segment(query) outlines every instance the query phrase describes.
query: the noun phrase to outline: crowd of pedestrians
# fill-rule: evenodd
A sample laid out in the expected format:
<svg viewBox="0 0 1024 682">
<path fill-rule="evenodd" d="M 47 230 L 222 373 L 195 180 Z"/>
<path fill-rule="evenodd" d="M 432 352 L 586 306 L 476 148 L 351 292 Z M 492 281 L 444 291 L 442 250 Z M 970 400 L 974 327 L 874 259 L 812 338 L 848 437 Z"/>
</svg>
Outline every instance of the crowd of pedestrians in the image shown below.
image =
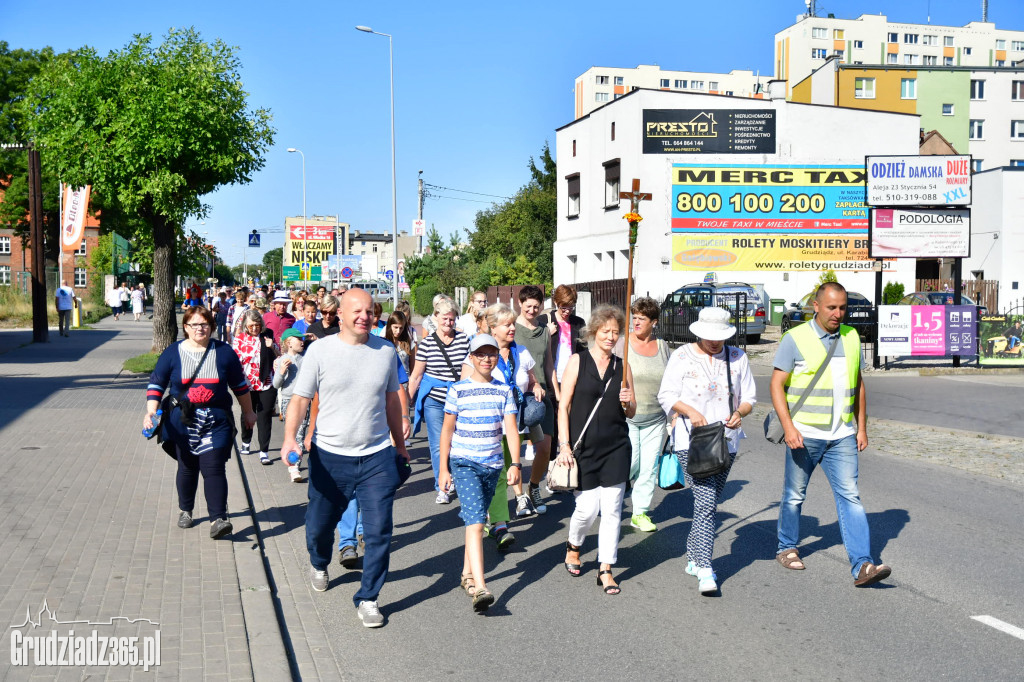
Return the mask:
<svg viewBox="0 0 1024 682">
<path fill-rule="evenodd" d="M 571 286 L 555 287 L 547 314 L 541 287 L 521 287 L 518 311 L 474 291 L 462 315 L 452 297 L 439 293 L 419 330 L 405 302 L 387 316 L 364 290 L 300 292 L 257 290 L 188 291 L 184 319 L 185 339 L 165 349 L 150 380 L 144 426 L 156 431 L 166 452 L 178 461 L 179 527 L 191 527 L 195 493 L 202 474 L 214 538 L 228 534 L 225 467 L 236 432 L 229 393 L 234 392 L 242 411 L 239 453 L 274 463 L 269 449 L 275 414 L 285 422 L 280 456 L 295 483 L 309 482 L 306 533 L 313 590 L 326 591 L 337 529 L 339 564 L 352 568 L 363 547 L 363 579 L 353 598 L 359 618 L 367 628 L 384 625 L 377 600 L 387 579 L 395 492 L 411 471 L 406 441 L 426 428 L 436 504 L 458 503 L 466 534 L 460 585 L 480 612 L 496 601 L 484 574 L 485 537 L 504 552 L 517 540 L 508 526 L 513 518 L 546 513 L 544 478 L 556 466 L 573 472 L 578 482 L 565 545 L 564 567 L 571 576 L 582 576 L 585 539 L 598 518 L 596 583 L 607 596 L 623 592 L 614 575 L 626 498 L 630 500 L 629 524 L 641 532 L 656 532 L 650 509 L 666 453 L 674 454 L 682 481 L 694 494 L 693 517 L 685 547 L 686 573 L 695 577 L 701 595 L 718 592 L 713 560 L 717 510 L 757 395 L 746 353 L 728 343 L 737 333 L 725 308 L 706 308 L 689 328 L 696 341 L 672 350 L 657 334 L 660 306 L 651 298 L 636 298 L 627 314 L 617 306 L 598 305 L 585 321 L 575 314 L 577 294 Z M 806 569 L 798 553 L 800 511 L 810 474 L 820 464 L 832 489 L 856 587 L 887 578 L 891 570 L 871 557 L 868 525 L 857 487 L 857 454 L 867 446 L 866 404 L 857 331 L 841 324 L 848 299 L 842 286 L 831 282 L 816 291 L 814 318 L 786 334 L 775 357 L 770 396 L 784 434 L 786 457 L 778 526 L 778 564 L 793 571 Z M 725 460 L 710 474 L 689 466 L 703 456 L 697 431 L 719 428 Z"/>
</svg>

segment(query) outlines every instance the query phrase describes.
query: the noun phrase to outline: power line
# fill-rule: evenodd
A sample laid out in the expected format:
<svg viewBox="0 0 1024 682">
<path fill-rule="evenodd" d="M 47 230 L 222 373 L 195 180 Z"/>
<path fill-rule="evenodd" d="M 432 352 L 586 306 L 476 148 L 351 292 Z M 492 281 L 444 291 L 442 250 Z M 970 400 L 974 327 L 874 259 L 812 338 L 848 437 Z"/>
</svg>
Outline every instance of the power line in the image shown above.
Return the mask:
<svg viewBox="0 0 1024 682">
<path fill-rule="evenodd" d="M 480 200 L 467 198 L 447 196 L 443 195 L 432 194 L 428 194 L 424 195 L 428 198 L 437 199 L 449 199 L 465 201 L 470 202 L 490 204 L 494 204 L 495 202 L 487 200 Z"/>
<path fill-rule="evenodd" d="M 424 183 L 425 188 L 440 190 L 451 191 L 462 193 L 505 199 L 511 199 L 511 197 L 500 195 L 496 195 L 471 191 L 452 188 Z M 441 197 L 444 198 L 456 198 L 454 197 Z"/>
</svg>

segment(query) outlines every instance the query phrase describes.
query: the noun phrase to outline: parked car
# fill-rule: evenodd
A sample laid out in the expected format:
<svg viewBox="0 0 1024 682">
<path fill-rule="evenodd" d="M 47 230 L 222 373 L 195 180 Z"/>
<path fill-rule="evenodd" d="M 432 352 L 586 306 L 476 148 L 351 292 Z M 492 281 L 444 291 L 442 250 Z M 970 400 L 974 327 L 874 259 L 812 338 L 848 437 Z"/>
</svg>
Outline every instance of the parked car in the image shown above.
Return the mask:
<svg viewBox="0 0 1024 682">
<path fill-rule="evenodd" d="M 899 301 L 899 305 L 954 305 L 954 294 L 950 292 L 928 291 L 912 292 L 905 296 Z M 970 297 L 965 294 L 961 294 L 962 305 L 966 305 L 977 306 L 981 315 L 989 314 L 986 306 L 978 306 L 976 302 Z"/>
<path fill-rule="evenodd" d="M 370 281 L 363 281 L 361 282 L 353 282 L 350 286 L 353 288 L 358 288 L 366 290 L 371 296 L 373 301 L 382 303 L 391 299 L 391 288 L 386 282 Z"/>
<path fill-rule="evenodd" d="M 857 292 L 847 291 L 848 303 L 846 316 L 843 323 L 856 329 L 861 338 L 868 341 L 873 340 L 877 326 L 877 310 L 868 298 Z M 811 292 L 803 297 L 798 303 L 792 303 L 785 312 L 781 324 L 782 333 L 810 319 L 815 315 L 813 304 L 815 292 Z"/>
<path fill-rule="evenodd" d="M 660 333 L 667 341 L 675 343 L 689 342 L 694 340 L 688 330 L 689 324 L 696 321 L 701 309 L 714 306 L 723 307 L 733 313 L 734 318 L 746 335 L 746 343 L 757 344 L 766 327 L 765 312 L 761 299 L 756 290 L 748 284 L 736 282 L 724 283 L 698 283 L 685 285 L 668 295 L 662 304 L 662 310 L 660 322 Z M 738 300 L 742 311 L 738 317 L 735 310 Z"/>
</svg>

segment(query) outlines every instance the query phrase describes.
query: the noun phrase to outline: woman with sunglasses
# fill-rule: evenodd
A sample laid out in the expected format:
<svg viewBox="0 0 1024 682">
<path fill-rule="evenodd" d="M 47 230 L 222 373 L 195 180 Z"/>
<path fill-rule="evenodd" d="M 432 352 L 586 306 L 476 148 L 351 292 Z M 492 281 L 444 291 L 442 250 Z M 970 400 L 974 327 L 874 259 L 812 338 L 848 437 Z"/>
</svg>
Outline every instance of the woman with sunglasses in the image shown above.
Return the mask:
<svg viewBox="0 0 1024 682">
<path fill-rule="evenodd" d="M 152 430 L 165 393 L 174 399 L 165 405 L 159 433 L 164 450 L 179 462 L 176 479 L 179 503 L 178 528 L 187 529 L 193 525 L 194 504 L 200 473 L 203 477 L 207 510 L 211 523 L 210 536 L 215 539 L 231 533 L 232 527 L 227 515 L 227 483 L 225 465 L 230 456 L 234 429 L 230 391 L 234 393 L 242 411 L 243 426 L 250 429 L 257 419 L 252 407 L 248 384 L 238 358 L 228 345 L 211 338 L 214 322 L 212 312 L 203 307 L 190 307 L 184 314 L 185 339 L 171 345 L 163 351 L 150 378 L 143 427 Z"/>
<path fill-rule="evenodd" d="M 273 338 L 273 331 L 265 326 L 261 315 L 256 307 L 245 312 L 241 320 L 239 333 L 235 336 L 232 346 L 238 356 L 251 389 L 254 393 L 253 403 L 256 411 L 259 440 L 258 444 L 261 464 L 269 465 L 273 462 L 268 453 L 276 395 L 276 390 L 273 386 L 273 363 L 281 353 Z M 245 455 L 249 454 L 253 430 L 251 426 L 243 425 L 242 436 L 241 454 Z"/>
</svg>

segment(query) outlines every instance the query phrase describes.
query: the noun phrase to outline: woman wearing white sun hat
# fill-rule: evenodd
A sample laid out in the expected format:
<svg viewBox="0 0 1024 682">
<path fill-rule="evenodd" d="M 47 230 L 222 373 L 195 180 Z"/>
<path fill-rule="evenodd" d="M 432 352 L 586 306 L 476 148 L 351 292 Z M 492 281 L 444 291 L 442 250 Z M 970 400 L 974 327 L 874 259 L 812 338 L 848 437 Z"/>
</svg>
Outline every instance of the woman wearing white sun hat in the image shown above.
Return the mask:
<svg viewBox="0 0 1024 682">
<path fill-rule="evenodd" d="M 658 395 L 660 405 L 675 424 L 673 429 L 674 447 L 683 469 L 686 469 L 690 429 L 714 422 L 724 422 L 729 451 L 734 461 L 740 439 L 745 438 L 741 423 L 743 418 L 750 414 L 756 401 L 755 384 L 747 357 L 741 349 L 724 345 L 736 334 L 736 328 L 730 324 L 730 311 L 720 308 L 704 308 L 689 329 L 698 342 L 681 346 L 670 357 Z M 717 590 L 716 577 L 711 567 L 715 533 L 717 507 L 731 468 L 711 477 L 694 479 L 687 473 L 684 481 L 693 490 L 694 502 L 693 518 L 686 548 L 688 562 L 685 572 L 698 578 L 698 588 L 701 594 L 714 594 Z M 733 393 L 730 401 L 730 379 Z"/>
</svg>

